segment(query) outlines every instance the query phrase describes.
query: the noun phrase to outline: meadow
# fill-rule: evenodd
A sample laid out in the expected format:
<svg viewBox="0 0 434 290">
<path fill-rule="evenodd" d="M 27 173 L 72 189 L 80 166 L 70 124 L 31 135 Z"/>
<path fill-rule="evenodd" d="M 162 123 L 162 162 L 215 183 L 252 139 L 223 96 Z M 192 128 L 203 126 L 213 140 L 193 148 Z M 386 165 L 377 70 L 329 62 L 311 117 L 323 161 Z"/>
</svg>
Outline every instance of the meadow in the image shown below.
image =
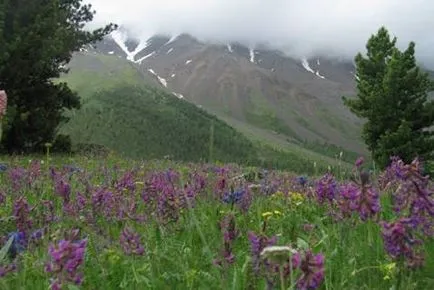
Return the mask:
<svg viewBox="0 0 434 290">
<path fill-rule="evenodd" d="M 434 190 L 432 181 L 423 175 L 422 165 L 416 161 L 408 165 L 397 159 L 383 172 L 373 175 L 365 171 L 363 159 L 357 159 L 349 178 L 343 179 L 339 173 L 318 172 L 317 176 L 301 176 L 288 172 L 225 164 L 182 163 L 166 160 L 141 162 L 110 157 L 98 158 L 48 156 L 31 160 L 27 157 L 8 158 L 0 167 L 0 289 L 378 289 L 434 289 L 434 244 L 433 240 Z"/>
</svg>

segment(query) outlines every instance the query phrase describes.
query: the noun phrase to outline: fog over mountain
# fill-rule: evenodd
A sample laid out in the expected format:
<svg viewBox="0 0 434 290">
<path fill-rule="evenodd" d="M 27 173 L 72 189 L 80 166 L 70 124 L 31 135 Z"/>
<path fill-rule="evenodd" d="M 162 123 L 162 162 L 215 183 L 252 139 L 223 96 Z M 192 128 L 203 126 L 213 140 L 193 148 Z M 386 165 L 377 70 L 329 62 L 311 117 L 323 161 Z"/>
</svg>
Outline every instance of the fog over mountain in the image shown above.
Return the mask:
<svg viewBox="0 0 434 290">
<path fill-rule="evenodd" d="M 294 57 L 309 56 L 315 54 L 324 54 L 352 59 L 357 52 L 365 50 L 366 41 L 381 25 L 385 25 L 393 35 L 398 36 L 398 45 L 403 48 L 411 41 L 416 41 L 417 58 L 430 68 L 434 69 L 434 56 L 431 51 L 434 46 L 434 34 L 429 28 L 434 26 L 434 2 L 429 0 L 370 0 L 358 1 L 336 0 L 248 0 L 231 1 L 227 0 L 167 0 L 163 1 L 137 0 L 87 0 L 97 12 L 92 26 L 99 25 L 112 21 L 127 28 L 139 38 L 146 38 L 156 33 L 170 34 L 189 33 L 202 40 L 223 42 L 236 41 L 252 47 L 261 43 L 283 51 Z"/>
</svg>

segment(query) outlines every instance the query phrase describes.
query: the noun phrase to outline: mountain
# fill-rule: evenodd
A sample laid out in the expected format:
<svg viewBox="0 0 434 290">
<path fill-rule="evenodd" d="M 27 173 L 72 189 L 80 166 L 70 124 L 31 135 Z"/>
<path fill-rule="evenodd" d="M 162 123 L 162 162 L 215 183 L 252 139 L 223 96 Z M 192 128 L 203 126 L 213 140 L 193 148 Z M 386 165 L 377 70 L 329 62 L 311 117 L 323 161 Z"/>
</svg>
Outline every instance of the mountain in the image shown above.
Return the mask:
<svg viewBox="0 0 434 290">
<path fill-rule="evenodd" d="M 114 56 L 128 61 L 139 69 L 143 76 L 154 80 L 155 84 L 175 95 L 201 107 L 245 133 L 255 131 L 256 137 L 264 140 L 277 139 L 282 146 L 297 144 L 301 146 L 311 146 L 315 144 L 330 144 L 354 154 L 366 153 L 360 134 L 361 122 L 343 106 L 341 98 L 344 95 L 350 96 L 355 94 L 354 65 L 350 62 L 323 57 L 296 59 L 287 56 L 281 52 L 264 47 L 249 48 L 237 43 L 220 44 L 200 41 L 187 33 L 174 36 L 156 35 L 144 40 L 131 39 L 126 30 L 122 29 L 114 32 L 93 47 L 82 48 L 90 53 Z"/>
<path fill-rule="evenodd" d="M 196 105 L 171 92 L 161 84 L 155 74 L 142 72 L 140 67 L 122 57 L 110 53 L 106 55 L 91 48 L 83 48 L 81 52 L 75 53 L 68 66 L 69 72 L 56 81 L 68 83 L 71 88 L 79 93 L 82 99 L 82 109 L 65 112 L 71 120 L 59 128 L 60 133 L 65 133 L 71 136 L 75 148 L 89 149 L 103 147 L 111 149 L 127 157 L 143 159 L 171 157 L 176 160 L 194 161 L 211 159 L 226 162 L 236 162 L 247 165 L 258 165 L 308 174 L 325 171 L 329 165 L 333 168 L 350 166 L 345 160 L 349 158 L 353 161 L 357 156 L 344 155 L 343 162 L 338 162 L 333 158 L 328 157 L 340 153 L 339 148 L 314 145 L 310 149 L 291 143 L 289 146 L 272 134 L 266 135 L 267 139 L 256 138 L 262 133 L 258 128 L 239 122 L 244 130 L 242 134 L 222 118 L 218 118 Z M 211 135 L 213 140 L 211 148 Z"/>
<path fill-rule="evenodd" d="M 199 161 L 208 159 L 210 152 L 210 129 L 212 124 L 214 132 L 213 156 L 218 160 L 227 162 L 232 161 L 242 162 L 255 159 L 257 154 L 252 142 L 227 124 L 192 104 L 181 100 L 169 93 L 149 85 L 150 79 L 146 79 L 133 65 L 118 58 L 96 54 L 81 53 L 75 55 L 69 66 L 70 73 L 63 75 L 60 81 L 65 81 L 83 97 L 81 110 L 69 112 L 71 120 L 60 128 L 61 133 L 68 133 L 72 138 L 74 145 L 86 144 L 99 145 L 109 148 L 129 157 L 138 158 L 162 158 L 168 155 L 177 160 Z"/>
</svg>

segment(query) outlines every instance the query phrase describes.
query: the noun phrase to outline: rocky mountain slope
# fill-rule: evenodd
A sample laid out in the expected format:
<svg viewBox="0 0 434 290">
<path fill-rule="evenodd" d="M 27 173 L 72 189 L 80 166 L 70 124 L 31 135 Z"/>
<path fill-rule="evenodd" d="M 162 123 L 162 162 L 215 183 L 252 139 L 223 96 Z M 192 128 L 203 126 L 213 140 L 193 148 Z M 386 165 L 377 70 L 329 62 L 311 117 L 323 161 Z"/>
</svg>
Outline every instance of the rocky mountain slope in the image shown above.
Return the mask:
<svg viewBox="0 0 434 290">
<path fill-rule="evenodd" d="M 341 99 L 341 95 L 355 95 L 354 65 L 350 62 L 322 57 L 296 59 L 286 56 L 281 52 L 261 47 L 249 48 L 237 43 L 221 44 L 202 42 L 187 34 L 172 36 L 156 35 L 146 40 L 137 40 L 130 38 L 124 29 L 116 31 L 95 46 L 82 48 L 84 53 L 109 55 L 127 60 L 139 69 L 145 78 L 152 80 L 154 84 L 163 88 L 180 98 L 200 106 L 242 130 L 253 127 L 266 138 L 272 136 L 283 142 L 302 144 L 308 142 L 331 143 L 351 151 L 363 153 L 365 149 L 359 136 L 361 122 L 344 107 Z"/>
</svg>

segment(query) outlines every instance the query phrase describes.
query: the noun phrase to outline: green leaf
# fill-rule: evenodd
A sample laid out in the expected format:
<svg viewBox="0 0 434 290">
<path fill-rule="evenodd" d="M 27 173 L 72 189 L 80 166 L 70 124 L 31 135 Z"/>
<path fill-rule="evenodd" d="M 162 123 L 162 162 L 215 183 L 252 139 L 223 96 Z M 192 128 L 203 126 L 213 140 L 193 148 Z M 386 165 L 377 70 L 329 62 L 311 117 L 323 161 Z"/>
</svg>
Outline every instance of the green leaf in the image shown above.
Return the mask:
<svg viewBox="0 0 434 290">
<path fill-rule="evenodd" d="M 72 284 L 69 284 L 68 287 L 69 290 L 79 290 L 81 289 L 77 286 Z"/>
<path fill-rule="evenodd" d="M 299 249 L 308 250 L 309 248 L 309 244 L 304 240 L 298 237 L 297 240 L 297 248 Z"/>
<path fill-rule="evenodd" d="M 7 242 L 5 246 L 4 245 L 0 251 L 0 264 L 4 262 L 2 261 L 5 261 L 6 256 L 11 246 L 14 239 L 14 236 L 11 236 Z"/>
</svg>

